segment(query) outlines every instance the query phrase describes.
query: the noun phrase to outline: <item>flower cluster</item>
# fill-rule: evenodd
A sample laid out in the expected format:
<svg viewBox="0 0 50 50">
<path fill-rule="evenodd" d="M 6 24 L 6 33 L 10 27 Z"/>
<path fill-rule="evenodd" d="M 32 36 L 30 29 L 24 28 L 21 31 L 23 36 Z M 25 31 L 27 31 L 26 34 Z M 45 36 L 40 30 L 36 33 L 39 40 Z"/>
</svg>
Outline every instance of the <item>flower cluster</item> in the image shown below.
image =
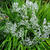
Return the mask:
<svg viewBox="0 0 50 50">
<path fill-rule="evenodd" d="M 44 41 L 45 39 L 49 38 L 50 30 L 50 23 L 48 23 L 46 22 L 46 18 L 44 18 L 44 23 L 43 21 L 42 28 L 43 28 L 41 32 L 41 27 L 38 23 L 38 19 L 35 12 L 36 10 L 38 13 L 38 6 L 37 2 L 33 3 L 31 1 L 27 0 L 25 5 L 24 3 L 21 8 L 20 6 L 19 8 L 18 3 L 18 2 L 13 3 L 12 5 L 13 9 L 12 7 L 12 12 L 14 12 L 21 13 L 19 14 L 22 19 L 21 20 L 21 21 L 16 24 L 16 23 L 13 24 L 12 22 L 8 22 L 6 23 L 6 27 L 4 31 L 4 32 L 8 33 L 12 33 L 12 35 L 17 37 L 18 39 L 21 38 L 21 41 L 20 42 L 24 45 L 30 45 L 28 46 L 33 45 L 34 45 L 38 43 L 40 43 L 40 41 Z"/>
<path fill-rule="evenodd" d="M 50 30 L 50 23 L 47 23 L 47 26 L 46 24 L 47 20 L 46 22 L 46 18 L 44 18 L 43 26 L 43 30 L 44 34 L 42 37 L 43 38 L 49 38 Z"/>
<path fill-rule="evenodd" d="M 17 27 L 16 23 L 12 24 L 11 22 L 7 22 L 5 27 L 6 29 L 5 28 L 4 32 L 9 33 L 15 33 L 15 32 L 17 28 Z"/>
</svg>

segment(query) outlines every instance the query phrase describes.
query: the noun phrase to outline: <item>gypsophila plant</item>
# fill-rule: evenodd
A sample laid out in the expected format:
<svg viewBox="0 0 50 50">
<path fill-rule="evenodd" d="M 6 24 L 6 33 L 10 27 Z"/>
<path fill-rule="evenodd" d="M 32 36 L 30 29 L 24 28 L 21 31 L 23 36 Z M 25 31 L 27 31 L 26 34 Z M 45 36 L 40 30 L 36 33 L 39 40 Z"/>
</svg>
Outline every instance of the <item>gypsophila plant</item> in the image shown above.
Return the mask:
<svg viewBox="0 0 50 50">
<path fill-rule="evenodd" d="M 14 2 L 12 5 L 12 11 L 11 9 L 12 13 L 16 12 L 20 14 L 17 14 L 21 16 L 18 18 L 21 18 L 21 21 L 16 24 L 16 21 L 13 25 L 13 23 L 9 21 L 10 22 L 7 22 L 5 27 L 6 27 L 4 31 L 4 32 L 9 33 L 13 34 L 12 35 L 17 37 L 18 39 L 21 38 L 20 44 L 21 43 L 24 45 L 29 45 L 27 46 L 32 45 L 34 45 L 41 42 L 41 41 L 45 41 L 48 37 L 49 39 L 50 29 L 50 24 L 49 26 L 50 23 L 47 23 L 47 21 L 45 17 L 44 19 L 44 23 L 43 21 L 42 28 L 43 28 L 41 32 L 41 27 L 38 23 L 38 17 L 36 16 L 36 12 L 38 12 L 38 8 L 39 10 L 37 2 L 33 3 L 31 1 L 27 0 L 25 4 L 24 3 L 21 7 L 17 6 L 19 5 L 18 2 Z M 25 34 L 26 29 L 27 31 Z M 16 20 L 17 20 L 17 19 L 16 18 Z"/>
<path fill-rule="evenodd" d="M 44 43 L 41 42 L 44 42 L 48 39 L 50 38 L 50 22 L 48 22 L 48 18 L 50 14 L 49 13 L 50 10 L 49 3 L 47 5 L 47 3 L 43 5 L 41 5 L 41 1 L 43 0 L 38 1 L 40 0 L 34 0 L 36 1 L 32 0 L 31 1 L 29 0 L 24 1 L 26 0 L 22 1 L 24 0 L 19 1 L 21 0 L 11 0 L 10 2 L 9 0 L 10 4 L 6 2 L 9 2 L 7 1 L 3 4 L 7 4 L 3 6 L 6 6 L 2 8 L 0 8 L 1 12 L 0 13 L 0 37 L 2 34 L 3 38 L 1 37 L 1 41 L 0 45 L 1 43 L 0 47 L 1 45 L 1 50 L 3 50 L 5 46 L 6 49 L 4 50 L 17 50 L 15 49 L 19 50 L 23 50 L 24 47 L 24 50 L 28 50 L 26 49 L 31 50 L 33 50 L 32 46 L 33 47 L 37 48 L 36 47 L 39 49 L 37 50 L 40 50 L 41 45 L 40 47 L 37 46 L 40 44 L 42 44 L 43 47 L 44 47 L 42 50 L 49 50 L 50 48 L 48 46 L 45 48 L 43 45 L 43 44 L 45 45 L 45 43 Z M 48 45 L 50 45 L 48 41 L 47 40 Z M 2 40 L 3 39 L 3 42 Z"/>
</svg>

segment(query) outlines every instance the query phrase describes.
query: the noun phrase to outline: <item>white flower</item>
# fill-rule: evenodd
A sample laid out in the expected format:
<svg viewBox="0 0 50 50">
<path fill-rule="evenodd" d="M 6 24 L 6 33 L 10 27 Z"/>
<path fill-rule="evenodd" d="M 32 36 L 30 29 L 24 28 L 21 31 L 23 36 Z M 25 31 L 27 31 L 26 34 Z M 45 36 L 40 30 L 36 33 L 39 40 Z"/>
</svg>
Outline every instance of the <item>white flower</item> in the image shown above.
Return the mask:
<svg viewBox="0 0 50 50">
<path fill-rule="evenodd" d="M 22 10 L 25 15 L 27 15 L 27 9 L 26 5 L 23 4 L 22 6 Z"/>
<path fill-rule="evenodd" d="M 9 33 L 10 31 L 11 26 L 12 28 L 12 23 L 11 22 L 7 22 L 5 27 L 6 27 L 4 31 L 4 32 Z"/>
<path fill-rule="evenodd" d="M 21 8 L 16 8 L 18 9 L 15 9 L 16 12 L 20 12 Z"/>
<path fill-rule="evenodd" d="M 15 33 L 15 32 L 17 28 L 15 27 L 17 27 L 16 23 L 12 24 L 11 22 L 7 22 L 6 24 L 6 28 L 5 28 L 4 32 L 9 33 Z"/>
<path fill-rule="evenodd" d="M 32 24 L 37 24 L 38 22 L 38 20 L 36 16 L 33 16 L 30 20 Z"/>
<path fill-rule="evenodd" d="M 43 24 L 46 24 L 46 18 L 44 18 Z"/>
<path fill-rule="evenodd" d="M 12 5 L 12 9 L 13 7 L 12 12 L 19 12 L 20 9 L 22 9 L 18 7 L 18 3 L 16 2 L 15 1 Z"/>
<path fill-rule="evenodd" d="M 33 42 L 31 41 L 29 37 L 28 37 L 23 41 L 24 45 L 30 45 L 28 46 L 32 45 Z"/>
<path fill-rule="evenodd" d="M 27 0 L 26 1 L 26 3 L 27 7 L 31 7 L 33 4 L 31 1 Z"/>
<path fill-rule="evenodd" d="M 12 8 L 18 8 L 18 3 L 16 2 L 14 2 L 12 6 L 14 7 Z"/>
<path fill-rule="evenodd" d="M 36 1 L 33 5 L 33 6 L 38 12 L 38 5 Z"/>
<path fill-rule="evenodd" d="M 23 38 L 24 34 L 24 28 L 20 28 L 17 32 L 16 35 L 19 39 L 20 37 Z"/>
<path fill-rule="evenodd" d="M 37 2 L 33 3 L 31 1 L 27 0 L 26 1 L 26 3 L 27 7 L 32 8 L 33 11 L 34 9 L 38 11 L 38 6 Z"/>
<path fill-rule="evenodd" d="M 48 23 L 48 27 L 50 28 L 50 23 Z"/>
<path fill-rule="evenodd" d="M 14 23 L 11 28 L 11 33 L 15 33 L 16 29 L 17 31 L 17 27 L 16 23 Z"/>
<path fill-rule="evenodd" d="M 44 19 L 43 25 L 43 29 L 44 35 L 43 33 L 42 38 L 49 38 L 50 30 L 50 23 L 47 23 L 49 25 L 46 25 L 46 19 L 45 17 Z"/>
<path fill-rule="evenodd" d="M 24 44 L 24 45 L 29 45 L 29 46 L 34 44 L 34 45 L 37 44 L 39 42 L 39 40 L 41 40 L 41 38 L 46 38 L 46 39 L 49 38 L 49 34 L 50 34 L 50 23 L 47 23 L 47 25 L 46 24 L 47 21 L 46 21 L 46 18 L 44 18 L 44 21 L 42 27 L 38 24 L 38 18 L 36 17 L 35 9 L 36 11 L 38 11 L 38 5 L 37 2 L 34 3 L 31 2 L 32 1 L 26 0 L 26 5 L 23 4 L 22 7 L 19 7 L 17 2 L 16 3 L 13 3 L 13 9 L 12 9 L 14 12 L 17 12 L 21 14 L 17 14 L 20 15 L 21 18 L 21 21 L 19 23 L 17 23 L 17 26 L 16 23 L 13 24 L 12 22 L 10 22 L 8 23 L 8 22 L 6 23 L 6 29 L 5 30 L 6 33 L 9 33 L 9 32 L 12 33 L 13 36 L 16 35 L 17 38 L 21 38 L 23 43 L 22 44 Z M 28 33 L 30 34 L 31 33 L 31 35 L 29 35 L 29 37 L 27 36 Z M 32 17 L 29 17 L 29 14 L 28 13 L 32 14 L 30 16 Z M 31 35 L 34 35 L 34 37 L 32 38 Z M 25 30 L 27 30 L 25 35 Z M 42 39 L 42 41 L 45 40 L 45 39 Z M 22 38 L 25 37 L 25 39 Z M 28 10 L 28 12 L 27 11 Z M 31 10 L 29 11 L 29 10 Z M 31 11 L 31 13 L 30 12 Z M 29 10 L 28 10 L 29 9 Z M 30 30 L 30 31 L 29 31 Z"/>
</svg>

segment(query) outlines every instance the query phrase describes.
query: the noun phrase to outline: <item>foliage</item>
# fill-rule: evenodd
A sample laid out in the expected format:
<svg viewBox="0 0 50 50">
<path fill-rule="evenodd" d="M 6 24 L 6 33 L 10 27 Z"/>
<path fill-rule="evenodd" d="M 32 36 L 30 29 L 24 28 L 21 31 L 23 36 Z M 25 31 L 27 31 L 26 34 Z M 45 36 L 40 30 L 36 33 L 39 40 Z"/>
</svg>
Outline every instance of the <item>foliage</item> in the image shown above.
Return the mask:
<svg viewBox="0 0 50 50">
<path fill-rule="evenodd" d="M 23 0 L 2 0 L 4 1 L 0 1 L 0 50 L 50 50 L 50 2 L 47 3 L 46 1 L 44 4 L 42 0 L 38 1 L 40 0 L 30 0 L 32 1 L 26 0 L 27 1 Z"/>
</svg>

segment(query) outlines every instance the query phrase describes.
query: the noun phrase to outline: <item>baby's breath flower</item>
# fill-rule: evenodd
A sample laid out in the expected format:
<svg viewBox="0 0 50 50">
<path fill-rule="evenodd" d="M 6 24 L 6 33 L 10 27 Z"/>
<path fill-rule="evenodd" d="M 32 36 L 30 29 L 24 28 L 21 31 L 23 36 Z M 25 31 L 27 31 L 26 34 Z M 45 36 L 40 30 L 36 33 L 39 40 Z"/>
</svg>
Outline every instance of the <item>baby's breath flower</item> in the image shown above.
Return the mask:
<svg viewBox="0 0 50 50">
<path fill-rule="evenodd" d="M 15 32 L 17 28 L 17 27 L 16 23 L 14 23 L 11 28 L 11 33 L 15 33 Z"/>
<path fill-rule="evenodd" d="M 32 42 L 28 36 L 23 42 L 23 44 L 28 46 L 29 44 L 29 46 L 32 45 Z"/>
<path fill-rule="evenodd" d="M 30 20 L 32 24 L 37 24 L 38 22 L 38 20 L 36 16 L 33 16 Z"/>
<path fill-rule="evenodd" d="M 14 2 L 12 5 L 12 9 L 13 7 L 12 12 L 19 12 L 21 8 L 18 7 L 18 2 Z"/>
<path fill-rule="evenodd" d="M 24 34 L 24 28 L 20 28 L 17 32 L 17 35 L 16 35 L 19 39 L 20 37 L 23 38 Z"/>
<path fill-rule="evenodd" d="M 36 10 L 38 11 L 38 5 L 36 1 L 33 5 Z"/>
<path fill-rule="evenodd" d="M 43 24 L 46 24 L 46 18 L 44 18 Z"/>
<path fill-rule="evenodd" d="M 50 27 L 47 26 L 50 26 L 47 22 L 48 25 L 46 25 L 46 18 L 44 18 L 43 26 L 43 30 L 44 34 L 43 33 L 42 38 L 49 38 L 50 31 Z"/>
<path fill-rule="evenodd" d="M 32 8 L 33 11 L 34 9 L 38 11 L 38 6 L 37 2 L 33 3 L 31 1 L 27 0 L 26 1 L 26 3 L 27 7 Z"/>
<path fill-rule="evenodd" d="M 9 33 L 15 33 L 15 32 L 17 28 L 15 27 L 17 27 L 16 23 L 12 24 L 11 22 L 7 22 L 6 24 L 6 28 L 5 28 L 4 32 Z"/>
<path fill-rule="evenodd" d="M 12 6 L 14 7 L 12 8 L 18 8 L 18 3 L 16 2 L 14 2 Z"/>
<path fill-rule="evenodd" d="M 31 6 L 33 3 L 31 1 L 27 0 L 26 0 L 26 4 L 27 6 Z"/>
<path fill-rule="evenodd" d="M 50 23 L 48 21 L 48 26 L 50 29 Z"/>
<path fill-rule="evenodd" d="M 11 22 L 7 22 L 5 28 L 4 32 L 9 33 L 11 28 L 13 24 Z"/>
<path fill-rule="evenodd" d="M 18 2 L 14 2 L 12 5 L 13 9 L 11 10 L 14 12 L 20 13 L 17 15 L 20 15 L 21 19 L 21 21 L 16 24 L 16 23 L 13 24 L 12 22 L 8 22 L 6 23 L 6 27 L 4 31 L 4 32 L 9 33 L 10 33 L 14 36 L 15 36 L 15 34 L 18 39 L 21 38 L 22 39 L 21 42 L 23 45 L 28 45 L 26 46 L 34 45 L 41 42 L 40 41 L 40 40 L 43 41 L 47 39 L 48 37 L 49 39 L 50 29 L 50 23 L 47 23 L 47 21 L 45 17 L 42 25 L 41 27 L 38 23 L 38 19 L 36 15 L 35 10 L 38 11 L 38 6 L 37 2 L 33 3 L 31 1 L 27 0 L 26 0 L 26 4 L 24 6 L 24 4 L 20 7 L 18 6 Z M 26 33 L 25 35 L 25 31 L 26 29 Z M 41 28 L 42 26 L 42 30 Z M 28 35 L 29 33 L 29 37 Z M 33 38 L 32 36 L 33 34 Z M 30 11 L 29 12 L 29 10 L 30 10 Z M 47 24 L 47 25 L 46 26 L 46 24 Z M 24 37 L 25 37 L 25 38 L 24 39 Z M 43 39 L 42 40 L 42 38 L 43 38 Z"/>
</svg>

